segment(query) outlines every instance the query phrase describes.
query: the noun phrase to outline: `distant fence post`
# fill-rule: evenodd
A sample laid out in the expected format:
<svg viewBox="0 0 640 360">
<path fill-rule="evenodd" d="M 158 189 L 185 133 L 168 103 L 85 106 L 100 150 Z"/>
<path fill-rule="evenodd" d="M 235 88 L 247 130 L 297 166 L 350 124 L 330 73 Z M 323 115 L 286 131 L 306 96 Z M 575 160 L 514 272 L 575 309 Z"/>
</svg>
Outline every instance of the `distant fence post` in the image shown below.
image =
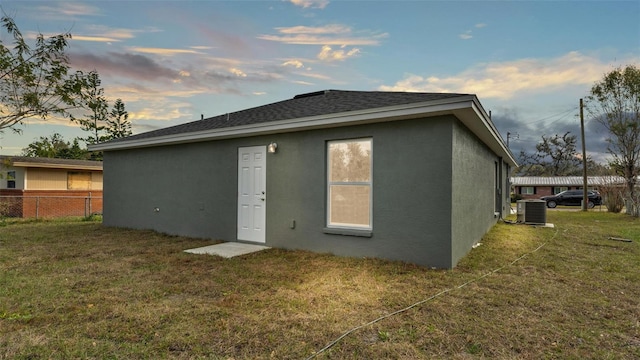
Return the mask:
<svg viewBox="0 0 640 360">
<path fill-rule="evenodd" d="M 39 214 L 39 201 L 40 197 L 38 195 L 36 198 L 36 210 L 35 215 L 37 221 Z"/>
</svg>

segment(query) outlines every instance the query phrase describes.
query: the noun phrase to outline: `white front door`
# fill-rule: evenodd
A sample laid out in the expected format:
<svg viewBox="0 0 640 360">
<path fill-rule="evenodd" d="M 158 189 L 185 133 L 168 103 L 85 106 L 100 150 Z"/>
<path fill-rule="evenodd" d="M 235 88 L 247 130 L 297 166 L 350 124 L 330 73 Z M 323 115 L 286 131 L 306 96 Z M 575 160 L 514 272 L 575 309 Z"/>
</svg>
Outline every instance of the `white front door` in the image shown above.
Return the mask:
<svg viewBox="0 0 640 360">
<path fill-rule="evenodd" d="M 249 147 L 239 148 L 238 155 L 238 229 L 237 238 L 240 240 L 265 243 L 266 192 L 266 146 Z"/>
</svg>

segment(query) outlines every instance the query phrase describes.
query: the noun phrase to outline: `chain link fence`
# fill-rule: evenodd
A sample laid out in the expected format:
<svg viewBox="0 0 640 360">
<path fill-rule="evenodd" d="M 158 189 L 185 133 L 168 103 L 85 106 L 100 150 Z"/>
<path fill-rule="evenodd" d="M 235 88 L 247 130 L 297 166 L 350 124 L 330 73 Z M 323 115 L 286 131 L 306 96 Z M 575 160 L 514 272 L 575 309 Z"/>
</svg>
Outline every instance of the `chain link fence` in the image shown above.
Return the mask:
<svg viewBox="0 0 640 360">
<path fill-rule="evenodd" d="M 33 218 L 38 219 L 68 217 L 88 217 L 92 215 L 102 213 L 102 197 L 82 196 L 0 196 L 0 218 Z"/>
</svg>

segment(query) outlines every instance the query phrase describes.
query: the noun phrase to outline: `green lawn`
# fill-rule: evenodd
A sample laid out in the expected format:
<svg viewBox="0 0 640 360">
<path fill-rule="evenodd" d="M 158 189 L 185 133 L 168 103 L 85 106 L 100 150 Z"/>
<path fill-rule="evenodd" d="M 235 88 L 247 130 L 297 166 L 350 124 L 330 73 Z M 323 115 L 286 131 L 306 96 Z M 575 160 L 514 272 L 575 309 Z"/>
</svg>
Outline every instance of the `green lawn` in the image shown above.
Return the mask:
<svg viewBox="0 0 640 360">
<path fill-rule="evenodd" d="M 547 217 L 555 229 L 499 223 L 454 270 L 433 270 L 407 264 L 370 259 L 347 259 L 324 254 L 273 249 L 232 259 L 182 253 L 184 249 L 207 245 L 210 241 L 162 235 L 152 232 L 105 228 L 94 222 L 39 222 L 10 224 L 0 228 L 0 359 L 50 359 L 86 358 L 151 359 L 303 359 L 315 355 L 319 359 L 639 359 L 640 351 L 640 219 L 611 213 L 549 211 Z M 320 354 L 315 353 L 348 331 L 419 302 L 416 306 L 353 331 Z M 611 237 L 631 239 L 632 243 L 607 239 Z"/>
</svg>

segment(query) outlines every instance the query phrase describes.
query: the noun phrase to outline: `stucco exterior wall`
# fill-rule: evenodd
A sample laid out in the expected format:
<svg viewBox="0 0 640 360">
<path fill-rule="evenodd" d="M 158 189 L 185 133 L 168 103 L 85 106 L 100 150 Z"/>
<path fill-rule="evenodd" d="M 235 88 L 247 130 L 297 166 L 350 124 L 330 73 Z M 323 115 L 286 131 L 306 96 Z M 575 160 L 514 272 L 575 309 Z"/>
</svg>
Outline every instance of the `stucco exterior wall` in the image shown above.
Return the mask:
<svg viewBox="0 0 640 360">
<path fill-rule="evenodd" d="M 140 229 L 151 229 L 161 232 L 196 237 L 234 241 L 236 233 L 237 159 L 237 148 L 239 143 L 235 141 L 219 141 L 160 147 L 105 152 L 103 169 L 105 196 L 103 206 L 103 223 L 108 226 L 125 227 Z M 261 140 L 253 144 L 262 144 L 265 140 Z M 250 139 L 245 143 L 252 143 Z"/>
<path fill-rule="evenodd" d="M 439 267 L 450 267 L 449 258 L 451 171 L 450 155 L 451 151 L 451 121 L 446 118 L 438 118 L 313 131 L 302 134 L 296 133 L 279 135 L 273 139 L 279 143 L 278 153 L 268 158 L 268 208 L 267 245 L 278 247 L 326 252 L 344 256 L 383 258 Z M 373 179 L 373 229 L 371 238 L 327 234 L 322 231 L 326 224 L 326 140 L 372 137 Z M 291 230 L 291 223 L 295 220 L 295 228 Z"/>
<path fill-rule="evenodd" d="M 452 268 L 458 261 L 495 221 L 493 217 L 493 158 L 489 150 L 451 116 L 262 136 L 128 150 L 104 151 L 104 225 L 111 226 L 154 230 L 166 233 L 236 242 L 237 192 L 237 147 L 264 145 L 274 141 L 279 144 L 276 154 L 267 154 L 266 205 L 266 245 L 279 248 L 302 249 L 345 256 L 386 258 L 441 268 Z M 371 237 L 346 236 L 326 233 L 326 142 L 332 140 L 361 138 L 372 137 L 373 228 Z M 478 189 L 488 187 L 487 194 Z"/>
<path fill-rule="evenodd" d="M 452 223 L 452 255 L 451 262 L 454 266 L 488 230 L 495 224 L 499 217 L 495 215 L 496 205 L 496 194 L 495 190 L 496 178 L 496 166 L 499 174 L 502 161 L 461 124 L 457 120 L 454 124 L 452 171 Z M 498 186 L 504 186 L 504 176 L 498 179 Z M 503 198 L 504 188 L 499 196 Z"/>
<path fill-rule="evenodd" d="M 265 145 L 274 140 L 279 144 L 277 154 L 267 154 L 267 201 L 266 246 L 327 252 L 345 256 L 378 257 L 440 267 L 450 267 L 450 234 L 451 162 L 451 119 L 441 118 L 308 131 L 285 134 L 160 147 L 105 152 L 104 171 L 104 225 L 155 230 L 166 233 L 231 241 L 236 241 L 237 191 L 237 148 L 243 146 Z M 322 231 L 326 225 L 326 142 L 330 140 L 373 137 L 373 234 L 371 238 L 328 234 Z"/>
</svg>

